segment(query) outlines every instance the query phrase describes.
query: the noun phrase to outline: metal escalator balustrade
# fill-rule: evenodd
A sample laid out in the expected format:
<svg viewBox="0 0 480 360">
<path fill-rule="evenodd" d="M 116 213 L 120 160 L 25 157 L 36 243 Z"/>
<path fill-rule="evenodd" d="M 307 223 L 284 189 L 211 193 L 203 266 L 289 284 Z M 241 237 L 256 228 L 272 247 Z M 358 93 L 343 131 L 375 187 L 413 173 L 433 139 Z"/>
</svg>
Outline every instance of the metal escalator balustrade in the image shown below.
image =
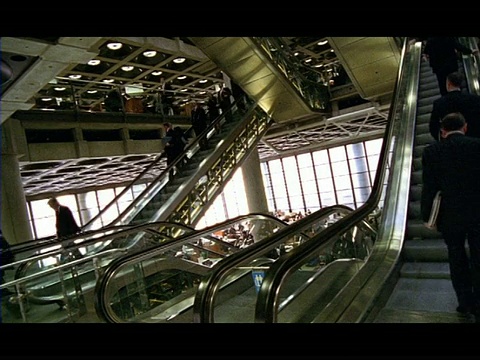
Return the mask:
<svg viewBox="0 0 480 360">
<path fill-rule="evenodd" d="M 6 283 L 1 285 L 1 289 L 9 289 L 13 294 L 7 298 L 13 304 L 9 307 L 18 313 L 18 319 L 21 315 L 24 322 L 35 322 L 43 311 L 40 307 L 55 304 L 61 307 L 69 304 L 69 316 L 73 317 L 82 312 L 78 307 L 84 295 L 94 287 L 96 279 L 106 266 L 115 258 L 122 254 L 139 251 L 143 249 L 153 247 L 159 243 L 167 242 L 186 233 L 194 231 L 191 227 L 182 224 L 162 222 L 134 226 L 121 226 L 102 229 L 79 235 L 74 237 L 75 247 L 79 249 L 84 256 L 80 259 L 70 259 L 65 263 L 59 263 L 60 254 L 65 251 L 60 244 L 54 245 L 38 244 L 34 253 L 31 246 L 27 248 L 28 255 L 22 257 L 22 252 L 17 252 L 16 262 L 9 264 L 7 273 L 14 272 L 13 279 L 7 278 Z M 139 242 L 137 238 L 139 233 L 143 234 Z M 1 268 L 7 270 L 7 265 Z"/>
<path fill-rule="evenodd" d="M 303 244 L 332 224 L 339 220 L 343 216 L 352 212 L 351 208 L 341 205 L 334 205 L 317 211 L 310 215 L 294 223 L 244 250 L 232 255 L 214 267 L 212 271 L 202 279 L 195 297 L 194 308 L 194 321 L 203 323 L 208 322 L 254 322 L 254 313 L 256 297 L 256 290 L 252 278 L 262 277 L 277 260 L 278 256 L 271 258 L 272 250 L 279 249 L 279 255 L 287 254 Z M 301 277 L 305 281 L 314 273 L 328 264 L 335 259 L 342 256 L 342 252 L 350 250 L 346 248 L 350 244 L 338 242 L 335 250 L 330 249 L 320 254 L 306 266 Z M 233 277 L 236 281 L 232 282 Z"/>
<path fill-rule="evenodd" d="M 330 245 L 340 237 L 345 236 L 351 239 L 364 240 L 369 231 L 358 233 L 362 223 L 378 207 L 382 208 L 382 219 L 388 218 L 387 208 L 403 203 L 399 199 L 395 201 L 387 198 L 388 193 L 387 188 L 408 184 L 401 175 L 406 163 L 395 154 L 405 149 L 411 149 L 402 134 L 408 129 L 408 123 L 405 119 L 406 109 L 412 108 L 415 97 L 411 85 L 411 79 L 415 68 L 411 66 L 415 53 L 420 53 L 419 48 L 414 51 L 407 51 L 407 45 L 405 41 L 402 53 L 402 62 L 398 73 L 392 105 L 380 155 L 372 193 L 366 203 L 356 210 L 324 230 L 310 241 L 303 244 L 274 263 L 266 274 L 257 298 L 255 314 L 255 322 L 279 322 L 279 307 L 281 303 L 279 296 L 282 287 L 288 278 L 308 262 L 311 256 L 323 248 Z M 321 291 L 329 299 L 318 308 L 307 307 L 311 310 L 315 310 L 317 315 L 323 312 L 325 317 L 309 315 L 307 320 L 301 312 L 295 315 L 298 320 L 309 322 L 332 322 L 343 314 L 345 310 L 365 284 L 371 274 L 366 276 L 365 268 L 371 268 L 372 260 L 385 247 L 392 246 L 398 257 L 400 247 L 398 242 L 393 242 L 387 246 L 380 228 L 373 249 L 366 257 L 353 258 L 346 264 L 338 261 L 333 263 L 329 268 L 338 270 L 324 274 L 339 276 L 344 286 L 339 287 L 334 281 Z M 307 284 L 301 284 L 301 292 L 308 293 L 322 284 L 320 280 Z M 390 270 L 386 269 L 378 275 L 385 276 Z M 327 283 L 330 277 L 326 277 L 323 283 Z M 392 230 L 395 222 L 389 223 Z M 351 289 L 350 294 L 344 289 Z"/>
<path fill-rule="evenodd" d="M 282 72 L 305 100 L 309 107 L 314 111 L 324 112 L 329 111 L 329 104 L 330 96 L 328 86 L 326 81 L 321 74 L 317 73 L 311 68 L 305 66 L 296 58 L 286 51 L 287 45 L 281 42 L 281 38 L 267 37 L 253 37 L 252 39 L 267 53 L 270 59 Z M 301 68 L 309 74 L 311 78 L 307 77 L 299 69 Z"/>
<path fill-rule="evenodd" d="M 236 217 L 180 237 L 173 242 L 164 243 L 150 249 L 119 258 L 110 264 L 99 280 L 95 292 L 95 306 L 98 317 L 107 322 L 193 322 L 192 307 L 194 294 L 199 281 L 215 266 L 243 249 L 248 249 L 277 231 L 282 231 L 288 224 L 271 215 L 254 213 Z M 227 237 L 232 228 L 245 229 L 249 236 L 241 241 Z"/>
<path fill-rule="evenodd" d="M 411 166 L 411 184 L 409 194 L 407 226 L 405 232 L 405 241 L 397 271 L 393 275 L 389 286 L 382 295 L 383 299 L 373 308 L 372 313 L 366 320 L 370 322 L 385 323 L 399 322 L 410 323 L 467 323 L 474 320 L 464 316 L 460 316 L 456 312 L 457 300 L 451 283 L 448 260 L 448 252 L 441 233 L 427 229 L 423 224 L 420 211 L 420 206 L 422 183 L 422 157 L 423 149 L 434 141 L 429 131 L 429 123 L 433 102 L 441 96 L 439 91 L 437 79 L 427 62 L 421 62 L 420 81 L 418 89 L 418 99 L 413 152 L 413 160 Z M 467 79 L 467 87 L 466 91 L 475 89 L 474 79 L 479 77 L 476 72 L 473 57 L 464 55 L 459 65 L 460 71 L 464 71 Z"/>
<path fill-rule="evenodd" d="M 191 37 L 190 40 L 199 48 L 251 98 L 255 100 L 262 109 L 277 123 L 290 122 L 296 119 L 314 118 L 322 117 L 326 110 L 320 111 L 314 108 L 322 108 L 325 101 L 323 92 L 321 91 L 322 85 L 312 86 L 311 82 L 306 80 L 300 72 L 296 71 L 294 66 L 284 60 L 287 58 L 282 56 L 282 61 L 272 56 L 267 42 L 274 39 L 268 38 L 228 37 Z M 288 70 L 284 66 L 288 64 Z M 287 71 L 290 76 L 286 75 Z"/>
<path fill-rule="evenodd" d="M 240 111 L 235 102 L 232 106 L 233 121 L 226 122 L 224 113 L 211 124 L 205 132 L 196 136 L 179 158 L 159 175 L 152 175 L 153 164 L 144 171 L 138 179 L 133 182 L 132 186 L 141 182 L 148 183 L 143 191 L 135 197 L 117 218 L 112 222 L 116 224 L 140 223 L 164 220 L 189 224 L 194 224 L 206 210 L 206 208 L 220 191 L 233 174 L 233 170 L 239 166 L 248 154 L 252 151 L 270 124 L 270 118 L 253 103 L 249 102 L 250 107 L 246 114 Z M 202 137 L 207 137 L 210 145 L 209 149 L 205 151 L 200 151 L 198 143 Z M 108 209 L 93 220 L 97 227 L 102 225 L 104 215 L 108 218 Z M 170 178 L 170 170 L 176 167 L 182 168 L 181 172 Z"/>
</svg>

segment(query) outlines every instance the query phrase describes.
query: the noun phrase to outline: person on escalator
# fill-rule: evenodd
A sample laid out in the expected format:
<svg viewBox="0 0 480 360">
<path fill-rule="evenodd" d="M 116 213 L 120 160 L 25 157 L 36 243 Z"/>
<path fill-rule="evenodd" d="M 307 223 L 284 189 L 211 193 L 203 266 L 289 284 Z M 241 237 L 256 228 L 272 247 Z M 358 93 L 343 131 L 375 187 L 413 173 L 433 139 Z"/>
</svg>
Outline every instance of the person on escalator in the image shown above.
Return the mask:
<svg viewBox="0 0 480 360">
<path fill-rule="evenodd" d="M 73 236 L 81 231 L 81 229 L 78 225 L 70 209 L 66 205 L 61 205 L 56 197 L 52 197 L 47 202 L 50 207 L 55 211 L 56 221 L 56 231 L 57 239 L 61 240 L 64 248 L 68 254 L 66 257 L 63 253 L 60 258 L 60 262 L 65 262 L 71 255 L 74 259 L 78 259 L 83 257 L 82 253 L 77 248 L 73 248 L 74 244 L 73 241 L 63 241 L 64 238 L 72 237 Z"/>
<path fill-rule="evenodd" d="M 193 108 L 191 112 L 191 121 L 194 132 L 196 137 L 197 137 L 201 134 L 207 129 L 208 125 L 208 120 L 206 112 L 204 108 L 196 101 Z M 208 140 L 205 134 L 199 141 L 200 150 L 204 150 L 208 149 Z"/>
<path fill-rule="evenodd" d="M 429 37 L 426 41 L 423 53 L 425 58 L 428 60 L 433 73 L 436 75 L 441 96 L 447 94 L 446 83 L 446 78 L 448 74 L 459 70 L 458 65 L 459 58 L 457 54 L 461 53 L 467 55 L 475 54 L 479 51 L 477 49 L 473 50 L 460 43 L 456 37 Z"/>
<path fill-rule="evenodd" d="M 167 167 L 174 163 L 177 158 L 182 154 L 185 146 L 183 131 L 179 130 L 175 130 L 170 122 L 164 122 L 163 125 L 165 133 L 164 139 L 164 154 L 167 160 Z M 174 177 L 175 173 L 180 173 L 181 164 L 178 163 L 175 168 L 170 169 L 170 177 Z"/>
<path fill-rule="evenodd" d="M 441 122 L 441 134 L 444 139 L 439 142 L 434 142 L 425 148 L 422 155 L 422 175 L 423 179 L 421 199 L 421 213 L 424 223 L 427 228 L 434 197 L 437 191 L 441 191 L 442 197 L 436 227 L 442 235 L 448 250 L 448 257 L 451 281 L 458 301 L 457 311 L 462 314 L 474 313 L 477 322 L 480 322 L 480 191 L 478 191 L 478 182 L 480 178 L 480 139 L 471 137 L 465 136 L 467 125 L 462 113 L 452 113 L 445 116 Z M 466 250 L 465 244 L 468 240 L 469 256 Z"/>
<path fill-rule="evenodd" d="M 430 118 L 429 127 L 430 133 L 435 140 L 441 141 L 440 130 L 440 122 L 443 117 L 450 113 L 459 112 L 464 116 L 467 123 L 467 130 L 466 135 L 480 138 L 480 96 L 475 94 L 467 93 L 462 91 L 462 84 L 464 83 L 465 77 L 460 71 L 450 73 L 447 77 L 446 84 L 447 94 L 439 98 L 434 101 Z"/>
</svg>

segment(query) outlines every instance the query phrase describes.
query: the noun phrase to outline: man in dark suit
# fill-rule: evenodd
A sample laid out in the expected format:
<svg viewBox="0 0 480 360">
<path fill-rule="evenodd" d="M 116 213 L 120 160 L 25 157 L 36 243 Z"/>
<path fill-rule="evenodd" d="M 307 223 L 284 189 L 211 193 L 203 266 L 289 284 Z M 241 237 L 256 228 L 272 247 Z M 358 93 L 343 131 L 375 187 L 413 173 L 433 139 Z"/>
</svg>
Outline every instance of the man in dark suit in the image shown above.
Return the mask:
<svg viewBox="0 0 480 360">
<path fill-rule="evenodd" d="M 193 108 L 191 112 L 191 121 L 196 137 L 197 137 L 201 134 L 207 129 L 208 125 L 208 120 L 206 112 L 204 108 L 196 101 Z M 208 149 L 208 140 L 206 135 L 200 138 L 199 144 L 201 149 L 204 150 Z"/>
<path fill-rule="evenodd" d="M 464 75 L 458 71 L 448 74 L 446 82 L 447 94 L 434 101 L 429 124 L 430 133 L 437 141 L 440 140 L 440 122 L 443 117 L 449 113 L 458 112 L 462 113 L 468 125 L 466 135 L 480 138 L 480 96 L 473 94 L 462 92 L 462 84 L 464 80 Z"/>
<path fill-rule="evenodd" d="M 424 50 L 424 54 L 428 60 L 434 74 L 436 75 L 441 95 L 445 95 L 447 93 L 446 86 L 446 79 L 447 75 L 458 70 L 458 60 L 457 52 L 467 55 L 477 52 L 479 50 L 473 50 L 465 46 L 458 42 L 457 38 L 453 37 L 432 37 L 427 38 Z"/>
<path fill-rule="evenodd" d="M 56 230 L 57 238 L 60 239 L 70 237 L 81 231 L 81 229 L 78 225 L 70 209 L 66 206 L 60 204 L 57 198 L 53 197 L 48 200 L 48 205 L 55 211 L 56 219 Z M 68 249 L 74 245 L 73 241 L 67 242 L 63 241 L 63 245 L 66 250 L 75 258 L 81 258 L 82 256 L 78 248 Z M 61 258 L 61 263 L 67 258 L 62 255 Z"/>
<path fill-rule="evenodd" d="M 441 232 L 447 246 L 451 279 L 458 301 L 457 312 L 465 314 L 471 312 L 475 314 L 477 323 L 480 321 L 480 192 L 478 187 L 480 176 L 480 139 L 471 137 L 465 136 L 467 125 L 462 114 L 458 113 L 452 113 L 445 116 L 441 122 L 441 133 L 443 140 L 432 144 L 425 148 L 422 156 L 423 174 L 423 181 L 421 203 L 421 212 L 424 223 L 428 221 L 433 199 L 437 191 L 442 191 L 442 198 L 437 221 L 437 229 Z M 471 257 L 468 257 L 465 247 L 467 239 Z"/>
</svg>

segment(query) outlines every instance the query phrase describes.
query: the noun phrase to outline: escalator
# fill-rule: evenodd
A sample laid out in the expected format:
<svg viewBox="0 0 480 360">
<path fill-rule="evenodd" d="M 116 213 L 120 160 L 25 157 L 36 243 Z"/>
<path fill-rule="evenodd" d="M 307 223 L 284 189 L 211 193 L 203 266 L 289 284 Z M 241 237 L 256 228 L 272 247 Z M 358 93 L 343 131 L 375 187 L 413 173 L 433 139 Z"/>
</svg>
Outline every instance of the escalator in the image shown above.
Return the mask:
<svg viewBox="0 0 480 360">
<path fill-rule="evenodd" d="M 200 293 L 206 293 L 199 287 L 204 287 L 205 282 L 221 273 L 221 281 L 212 285 L 213 293 L 209 292 L 206 296 L 219 307 L 218 314 L 222 322 L 252 322 L 257 282 L 260 271 L 274 263 L 279 256 L 290 251 L 325 229 L 325 227 L 353 211 L 345 206 L 338 205 L 322 209 L 290 225 L 286 226 L 270 215 L 253 214 L 228 220 L 221 224 L 206 228 L 178 239 L 173 243 L 161 245 L 153 249 L 122 257 L 114 261 L 106 270 L 99 281 L 95 292 L 95 305 L 98 316 L 106 322 L 193 323 L 197 312 L 194 308 Z M 226 257 L 220 251 L 209 255 L 207 259 L 202 256 L 200 261 L 197 255 L 194 259 L 185 258 L 179 250 L 187 244 L 199 244 L 199 238 L 226 226 L 230 227 L 240 220 L 248 225 L 249 232 L 252 236 L 253 243 Z M 164 281 L 173 271 L 179 279 L 192 279 L 177 288 L 170 298 L 159 301 L 155 294 Z M 326 253 L 322 263 L 310 264 L 315 269 L 341 256 L 341 243 L 336 253 L 330 251 Z M 306 271 L 301 281 L 305 281 L 313 275 L 311 269 Z M 365 247 L 365 255 L 369 251 Z"/>
<path fill-rule="evenodd" d="M 84 257 L 93 258 L 109 251 L 111 260 L 113 255 L 145 248 L 145 244 L 149 242 L 149 238 L 144 239 L 141 232 L 130 239 L 128 245 L 123 245 L 120 252 L 115 242 L 111 241 L 89 241 L 107 229 L 161 222 L 194 225 L 201 217 L 232 176 L 234 172 L 248 156 L 268 128 L 270 119 L 254 104 L 250 102 L 247 111 L 240 111 L 234 103 L 231 109 L 232 119 L 226 123 L 225 113 L 215 120 L 204 133 L 198 135 L 181 156 L 169 167 L 162 172 L 157 169 L 158 161 L 153 163 L 131 184 L 129 188 L 139 184 L 146 184 L 143 191 L 130 202 L 125 199 L 131 196 L 127 188 L 84 227 L 82 234 L 66 239 L 40 239 L 32 246 L 25 244 L 18 247 L 17 260 L 29 258 L 33 261 L 24 263 L 15 273 L 15 280 L 20 281 L 22 277 L 35 272 L 48 271 L 49 266 L 57 265 L 56 260 L 47 263 L 37 260 L 47 252 L 54 251 L 56 256 L 63 251 L 62 241 L 74 242 L 76 248 L 80 248 Z M 170 169 L 184 162 L 181 174 L 176 174 L 170 179 Z M 202 137 L 208 138 L 209 149 L 200 151 L 198 143 Z M 55 296 L 48 300 L 44 299 L 43 304 L 64 304 Z M 118 209 L 123 209 L 121 215 L 111 222 L 112 212 Z"/>
<path fill-rule="evenodd" d="M 255 147 L 270 125 L 270 118 L 252 102 L 248 102 L 249 108 L 245 113 L 238 108 L 235 103 L 231 106 L 232 120 L 227 122 L 224 114 L 211 123 L 205 131 L 194 138 L 182 154 L 166 169 L 159 173 L 154 162 L 137 177 L 128 188 L 141 184 L 147 184 L 144 188 L 133 200 L 127 201 L 131 195 L 127 188 L 109 204 L 85 226 L 86 230 L 111 225 L 137 224 L 154 221 L 162 221 L 177 222 L 194 226 L 233 175 L 237 168 Z M 200 138 L 207 138 L 210 147 L 206 150 L 199 150 L 199 142 Z M 171 170 L 175 167 L 181 168 L 181 172 L 171 176 Z M 122 209 L 120 215 L 111 221 L 118 207 Z M 127 208 L 121 206 L 128 202 Z"/>
<path fill-rule="evenodd" d="M 384 305 L 380 310 L 369 317 L 369 321 L 381 323 L 410 323 L 414 322 L 427 323 L 468 323 L 474 321 L 471 317 L 463 316 L 456 312 L 457 299 L 451 283 L 448 259 L 448 251 L 440 232 L 427 229 L 423 224 L 420 211 L 420 205 L 422 185 L 422 155 L 423 149 L 434 141 L 429 131 L 429 123 L 433 102 L 440 97 L 438 82 L 427 61 L 423 61 L 421 65 L 415 133 L 408 211 L 408 218 L 405 236 L 405 244 L 402 251 L 401 266 L 394 287 Z M 477 77 L 472 73 L 473 67 L 468 64 L 471 59 L 465 57 L 466 66 L 463 61 L 459 63 L 459 69 L 466 74 L 466 78 L 472 80 Z"/>
<path fill-rule="evenodd" d="M 108 227 L 83 234 L 71 238 L 77 248 L 84 256 L 80 259 L 70 259 L 64 263 L 60 261 L 60 257 L 65 251 L 60 242 L 31 242 L 15 247 L 15 262 L 1 267 L 6 271 L 5 283 L 0 286 L 5 296 L 2 300 L 2 308 L 5 304 L 18 318 L 22 317 L 26 321 L 36 319 L 36 312 L 42 313 L 50 309 L 60 310 L 73 301 L 79 304 L 78 299 L 83 297 L 82 293 L 94 287 L 96 279 L 103 269 L 115 258 L 126 253 L 152 248 L 160 243 L 171 241 L 180 236 L 195 231 L 192 227 L 177 223 L 159 222 L 137 225 Z M 11 295 L 5 295 L 5 291 Z"/>
<path fill-rule="evenodd" d="M 327 229 L 273 264 L 265 276 L 257 298 L 255 322 L 289 322 L 291 318 L 282 316 L 281 299 L 279 295 L 288 287 L 288 281 L 324 246 L 351 231 L 379 201 L 373 199 L 383 193 L 384 198 L 377 239 L 368 260 L 363 263 L 353 263 L 347 269 L 357 268 L 354 275 L 339 289 L 332 284 L 323 289 L 321 284 L 306 284 L 298 291 L 316 294 L 319 289 L 325 293 L 317 301 L 323 301 L 325 296 L 330 296 L 317 310 L 316 314 L 307 319 L 303 315 L 314 309 L 309 306 L 307 312 L 300 306 L 289 310 L 295 311 L 300 322 L 323 323 L 356 323 L 361 322 L 394 323 L 402 322 L 407 323 L 466 323 L 474 320 L 456 313 L 456 298 L 449 277 L 446 248 L 439 233 L 426 229 L 419 219 L 419 198 L 421 191 L 421 153 L 423 148 L 433 140 L 428 131 L 428 121 L 433 99 L 438 97 L 438 84 L 427 63 L 421 63 L 421 44 L 417 43 L 406 48 L 395 92 L 395 100 L 389 115 L 389 122 L 379 165 L 380 172 L 388 166 L 389 174 L 385 190 L 381 190 L 378 182 L 383 176 L 377 176 L 372 194 L 366 204 Z M 342 276 L 341 268 L 346 265 L 335 261 L 332 266 L 335 277 Z M 390 146 L 390 162 L 383 159 L 388 151 Z M 322 284 L 330 280 L 327 275 Z"/>
<path fill-rule="evenodd" d="M 94 307 L 95 287 L 99 286 L 97 282 L 105 274 L 115 273 L 120 279 L 118 295 L 122 299 L 110 304 L 122 319 L 136 313 L 138 304 L 143 304 L 140 308 L 145 309 L 146 304 L 142 302 L 147 295 L 149 306 L 159 306 L 166 302 L 178 302 L 180 297 L 193 286 L 219 261 L 243 249 L 250 247 L 253 243 L 287 227 L 287 223 L 267 214 L 258 214 L 254 213 L 237 217 L 201 230 L 195 230 L 188 226 L 177 223 L 157 222 L 125 227 L 112 231 L 99 230 L 86 241 L 82 241 L 80 249 L 97 246 L 101 243 L 109 243 L 115 245 L 89 255 L 87 250 L 84 257 L 65 264 L 56 262 L 59 250 L 51 250 L 35 257 L 26 258 L 16 271 L 23 275 L 3 285 L 2 288 L 14 289 L 12 301 L 4 313 L 4 322 L 102 322 L 102 318 L 97 317 Z M 119 274 L 111 270 L 121 266 Z M 118 280 L 112 286 L 118 286 Z"/>
</svg>

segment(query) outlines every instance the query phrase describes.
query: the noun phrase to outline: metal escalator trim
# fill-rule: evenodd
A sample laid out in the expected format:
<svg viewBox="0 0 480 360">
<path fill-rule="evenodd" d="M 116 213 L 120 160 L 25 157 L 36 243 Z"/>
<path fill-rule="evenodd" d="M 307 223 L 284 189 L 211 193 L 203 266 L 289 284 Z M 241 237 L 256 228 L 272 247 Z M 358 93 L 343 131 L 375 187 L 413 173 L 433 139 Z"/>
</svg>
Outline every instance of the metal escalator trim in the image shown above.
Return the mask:
<svg viewBox="0 0 480 360">
<path fill-rule="evenodd" d="M 257 45 L 253 39 L 246 37 L 239 37 L 203 38 L 191 37 L 192 42 L 204 52 L 221 69 L 253 99 L 257 102 L 262 109 L 278 123 L 316 115 L 308 106 L 304 100 L 281 71 L 272 62 L 261 48 Z"/>
<path fill-rule="evenodd" d="M 160 244 L 158 246 L 134 253 L 125 255 L 114 260 L 104 269 L 103 273 L 99 278 L 96 284 L 95 291 L 95 306 L 98 316 L 108 322 L 116 322 L 115 318 L 109 309 L 109 300 L 108 296 L 110 287 L 114 280 L 114 276 L 127 266 L 141 263 L 141 262 L 152 258 L 168 250 L 180 247 L 184 244 L 187 244 L 199 238 L 206 237 L 219 230 L 222 230 L 240 222 L 262 219 L 271 221 L 281 227 L 287 227 L 288 224 L 272 215 L 261 213 L 249 213 L 251 214 L 241 215 L 223 222 L 194 231 L 178 238 L 171 242 Z M 178 258 L 179 261 L 186 261 Z M 162 269 L 159 266 L 159 271 Z"/>
<path fill-rule="evenodd" d="M 232 269 L 236 268 L 242 263 L 247 263 L 254 260 L 269 251 L 284 240 L 296 234 L 300 234 L 308 238 L 310 237 L 304 234 L 302 230 L 309 227 L 319 221 L 335 213 L 345 214 L 353 210 L 345 205 L 334 205 L 322 209 L 304 218 L 299 220 L 285 228 L 281 229 L 271 236 L 256 243 L 244 250 L 232 255 L 214 267 L 213 271 L 204 278 L 200 284 L 197 292 L 194 304 L 194 322 L 214 322 L 214 306 L 215 298 L 220 288 L 220 284 L 224 278 Z"/>
<path fill-rule="evenodd" d="M 255 322 L 276 322 L 278 303 L 277 294 L 280 287 L 286 276 L 300 265 L 313 251 L 364 220 L 368 214 L 375 210 L 380 200 L 387 174 L 389 160 L 391 149 L 395 144 L 396 140 L 394 136 L 397 129 L 398 120 L 395 112 L 403 106 L 399 101 L 403 96 L 398 89 L 405 72 L 405 56 L 407 44 L 405 39 L 403 47 L 401 65 L 399 68 L 394 93 L 394 98 L 388 118 L 388 123 L 383 142 L 378 163 L 377 170 L 371 194 L 366 202 L 355 211 L 328 227 L 312 240 L 305 243 L 293 250 L 279 261 L 275 262 L 266 275 L 257 298 L 255 317 Z"/>
</svg>

